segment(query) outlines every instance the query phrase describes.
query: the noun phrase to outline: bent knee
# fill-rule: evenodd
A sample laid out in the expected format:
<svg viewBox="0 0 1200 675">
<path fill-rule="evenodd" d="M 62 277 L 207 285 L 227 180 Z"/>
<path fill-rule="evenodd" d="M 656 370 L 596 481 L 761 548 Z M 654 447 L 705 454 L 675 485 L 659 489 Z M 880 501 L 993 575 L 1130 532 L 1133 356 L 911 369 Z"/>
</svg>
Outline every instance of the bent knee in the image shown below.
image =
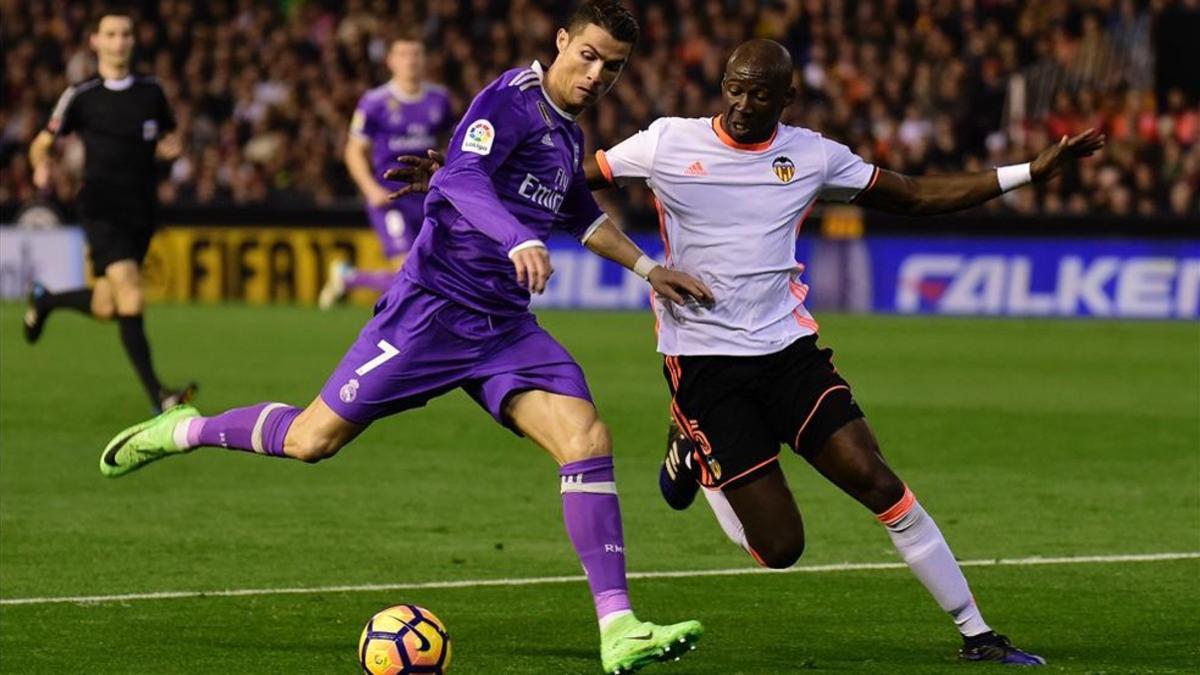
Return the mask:
<svg viewBox="0 0 1200 675">
<path fill-rule="evenodd" d="M 114 299 L 117 311 L 118 309 L 122 315 L 134 315 L 142 313 L 144 308 L 143 296 L 140 290 L 135 287 L 134 289 L 122 290 L 118 290 L 114 295 Z"/>
<path fill-rule="evenodd" d="M 91 312 L 94 318 L 101 320 L 111 320 L 116 313 L 116 308 L 114 304 L 110 302 L 93 302 L 91 308 Z"/>
<path fill-rule="evenodd" d="M 569 462 L 611 455 L 612 448 L 611 437 L 607 425 L 597 419 L 569 438 L 564 449 L 564 459 Z"/>
<path fill-rule="evenodd" d="M 791 535 L 776 537 L 753 547 L 753 555 L 762 566 L 773 569 L 785 569 L 794 565 L 802 557 L 805 547 L 804 534 L 791 534 Z"/>
</svg>

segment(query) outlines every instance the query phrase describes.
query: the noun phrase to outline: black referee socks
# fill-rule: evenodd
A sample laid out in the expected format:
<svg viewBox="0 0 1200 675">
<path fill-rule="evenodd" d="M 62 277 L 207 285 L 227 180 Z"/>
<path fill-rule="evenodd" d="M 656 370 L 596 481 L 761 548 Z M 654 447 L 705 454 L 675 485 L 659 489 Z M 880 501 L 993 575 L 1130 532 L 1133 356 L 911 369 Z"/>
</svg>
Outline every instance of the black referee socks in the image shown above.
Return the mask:
<svg viewBox="0 0 1200 675">
<path fill-rule="evenodd" d="M 138 315 L 118 315 L 117 320 L 122 344 L 140 379 L 154 408 L 158 409 L 160 405 L 159 398 L 162 386 L 154 371 L 151 361 L 150 348 L 145 334 L 143 316 Z"/>
<path fill-rule="evenodd" d="M 87 287 L 58 293 L 47 293 L 41 300 L 42 306 L 49 310 L 64 308 L 72 309 L 88 315 L 92 314 L 92 304 L 93 290 Z"/>
</svg>

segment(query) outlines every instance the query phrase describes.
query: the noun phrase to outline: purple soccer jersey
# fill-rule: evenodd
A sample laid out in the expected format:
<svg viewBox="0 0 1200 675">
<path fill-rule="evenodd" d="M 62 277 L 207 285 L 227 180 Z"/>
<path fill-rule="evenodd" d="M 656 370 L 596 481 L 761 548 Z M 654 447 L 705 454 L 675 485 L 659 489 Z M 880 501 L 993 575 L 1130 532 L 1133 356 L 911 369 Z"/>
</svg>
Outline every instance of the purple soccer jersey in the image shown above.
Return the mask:
<svg viewBox="0 0 1200 675">
<path fill-rule="evenodd" d="M 605 217 L 588 189 L 582 163 L 583 136 L 573 117 L 556 107 L 542 89 L 543 68 L 535 62 L 528 68 L 509 70 L 477 95 L 457 127 L 448 147 L 446 165 L 434 175 L 426 201 L 425 224 L 400 275 L 436 294 L 492 316 L 510 316 L 528 313 L 529 292 L 517 283 L 509 252 L 518 245 L 545 240 L 553 229 L 565 230 L 582 241 Z"/>
<path fill-rule="evenodd" d="M 591 400 L 584 374 L 567 351 L 539 326 L 528 308 L 529 292 L 518 285 L 508 251 L 522 243 L 542 241 L 557 227 L 582 239 L 605 219 L 587 187 L 582 166 L 582 133 L 570 116 L 552 106 L 541 87 L 542 69 L 538 65 L 509 71 L 477 96 L 452 139 L 445 167 L 435 175 L 426 203 L 426 217 L 413 251 L 376 307 L 376 312 L 324 386 L 321 398 L 344 419 L 361 424 L 418 406 L 454 388 L 463 388 L 502 424 L 504 401 L 515 392 L 534 389 Z"/>
<path fill-rule="evenodd" d="M 529 294 L 518 286 L 509 253 L 516 246 L 536 244 L 558 226 L 583 240 L 604 219 L 586 187 L 581 164 L 582 135 L 571 117 L 553 107 L 541 88 L 541 68 L 511 70 L 477 96 L 453 140 L 446 167 L 436 175 L 416 248 L 320 392 L 321 400 L 342 419 L 364 426 L 384 416 L 420 406 L 458 387 L 469 393 L 494 419 L 520 432 L 505 415 L 505 403 L 517 392 L 536 390 L 592 401 L 583 372 L 568 352 L 542 328 L 528 308 Z M 632 614 L 627 591 L 624 542 L 612 457 L 593 457 L 564 464 L 560 471 L 564 524 L 588 579 L 601 628 Z M 261 403 L 208 418 L 197 418 L 175 429 L 180 448 L 212 444 L 275 455 L 319 460 L 302 451 L 288 452 L 289 431 L 301 410 L 275 403 Z"/>
<path fill-rule="evenodd" d="M 436 148 L 439 140 L 453 125 L 449 96 L 442 87 L 424 82 L 417 94 L 407 95 L 389 82 L 368 91 L 360 99 L 351 122 L 350 133 L 371 143 L 371 165 L 374 178 L 391 191 L 399 188 L 401 184 L 383 179 L 384 172 L 397 166 L 396 157 L 403 155 L 425 156 L 426 150 Z M 409 194 L 383 207 L 367 207 L 370 223 L 379 236 L 387 256 L 392 257 L 408 252 L 421 226 L 424 216 L 423 208 L 424 194 Z"/>
</svg>

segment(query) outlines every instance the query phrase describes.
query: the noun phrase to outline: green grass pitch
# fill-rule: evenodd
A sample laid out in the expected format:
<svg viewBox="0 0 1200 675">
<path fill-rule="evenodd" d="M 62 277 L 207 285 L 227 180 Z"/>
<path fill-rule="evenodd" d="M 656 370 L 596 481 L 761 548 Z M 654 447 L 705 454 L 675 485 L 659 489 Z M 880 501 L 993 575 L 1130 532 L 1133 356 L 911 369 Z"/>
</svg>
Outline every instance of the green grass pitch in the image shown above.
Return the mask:
<svg viewBox="0 0 1200 675">
<path fill-rule="evenodd" d="M 53 317 L 39 346 L 20 342 L 20 306 L 0 306 L 0 595 L 3 599 L 255 588 L 270 589 L 575 575 L 581 573 L 562 527 L 556 468 L 539 450 L 495 425 L 461 392 L 376 425 L 333 460 L 313 466 L 213 449 L 166 461 L 116 481 L 100 477 L 97 455 L 112 434 L 148 413 L 113 328 L 65 312 Z M 1200 551 L 1200 325 L 1193 323 L 923 319 L 826 315 L 822 335 L 881 439 L 885 454 L 939 523 L 963 560 Z M 0 673 L 354 673 L 357 633 L 373 611 L 402 601 L 428 606 L 445 621 L 455 643 L 455 672 L 599 673 L 597 634 L 585 584 L 554 584 L 43 604 L 0 604 Z M 702 619 L 708 634 L 690 657 L 646 672 L 678 673 L 966 673 L 998 667 L 956 663 L 955 629 L 908 572 L 902 569 L 632 580 L 630 591 L 640 615 L 653 620 Z M 975 595 L 991 624 L 1049 659 L 1051 672 L 1112 673 L 1200 672 L 1200 559 L 1170 561 L 967 568 Z M 703 502 L 679 515 L 660 502 L 655 481 L 667 419 L 665 390 L 648 314 L 544 313 L 543 322 L 581 360 L 613 435 L 632 572 L 752 568 L 752 562 L 724 538 Z M 201 380 L 200 409 L 209 412 L 270 399 L 302 404 L 312 398 L 367 314 L 357 307 L 326 314 L 299 308 L 153 306 L 147 317 L 159 368 L 170 381 Z M 898 560 L 886 536 L 868 514 L 790 454 L 783 462 L 806 519 L 809 545 L 801 566 Z"/>
</svg>

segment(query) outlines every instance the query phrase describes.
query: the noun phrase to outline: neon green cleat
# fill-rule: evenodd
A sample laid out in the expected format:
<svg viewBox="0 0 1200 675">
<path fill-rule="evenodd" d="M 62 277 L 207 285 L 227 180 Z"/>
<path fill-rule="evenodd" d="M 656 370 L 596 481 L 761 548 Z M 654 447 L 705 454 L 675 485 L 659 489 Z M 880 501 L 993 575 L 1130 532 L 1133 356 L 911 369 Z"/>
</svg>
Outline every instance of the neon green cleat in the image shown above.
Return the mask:
<svg viewBox="0 0 1200 675">
<path fill-rule="evenodd" d="M 638 620 L 634 615 L 628 614 L 617 619 L 601 632 L 601 656 L 603 671 L 608 674 L 632 673 L 654 662 L 677 660 L 689 651 L 695 649 L 695 644 L 703 635 L 703 626 L 697 621 L 688 621 L 664 626 Z"/>
<path fill-rule="evenodd" d="M 184 419 L 199 416 L 199 411 L 193 406 L 184 404 L 176 406 L 149 420 L 130 427 L 116 435 L 108 444 L 101 455 L 99 464 L 101 473 L 108 477 L 118 477 L 171 454 L 179 454 L 189 451 L 176 445 L 173 435 L 176 424 Z"/>
</svg>

